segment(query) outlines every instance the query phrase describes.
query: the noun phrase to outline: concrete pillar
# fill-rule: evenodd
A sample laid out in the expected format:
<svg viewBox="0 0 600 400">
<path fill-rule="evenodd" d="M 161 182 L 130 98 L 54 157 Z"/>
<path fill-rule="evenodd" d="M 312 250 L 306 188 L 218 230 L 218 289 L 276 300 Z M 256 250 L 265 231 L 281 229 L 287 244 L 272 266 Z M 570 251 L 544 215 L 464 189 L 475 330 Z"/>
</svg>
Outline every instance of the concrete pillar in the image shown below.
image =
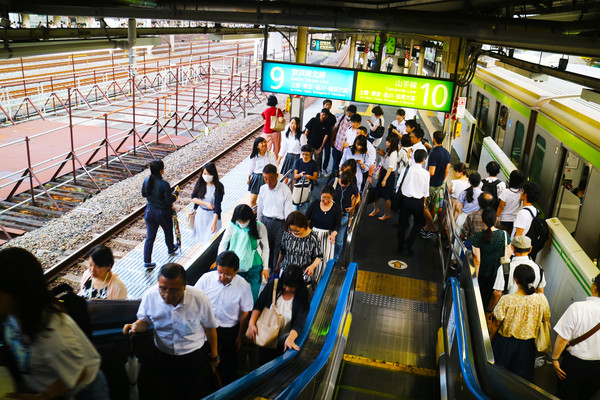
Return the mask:
<svg viewBox="0 0 600 400">
<path fill-rule="evenodd" d="M 307 55 L 308 33 L 307 27 L 297 27 L 297 34 L 295 60 L 298 63 L 307 63 Z M 304 112 L 304 97 L 291 97 L 290 108 L 290 118 L 294 117 L 298 117 L 301 123 L 300 127 L 304 126 L 303 116 Z"/>
<path fill-rule="evenodd" d="M 351 35 L 350 45 L 349 56 L 348 67 L 350 68 L 354 68 L 354 61 L 356 50 L 356 35 L 352 34 L 354 35 Z"/>
<path fill-rule="evenodd" d="M 174 35 L 168 35 L 169 51 L 170 53 L 174 53 L 174 46 L 175 42 L 174 39 Z"/>
<path fill-rule="evenodd" d="M 22 22 L 23 28 L 30 28 L 30 18 L 29 14 L 22 14 Z"/>
<path fill-rule="evenodd" d="M 380 32 L 379 35 L 379 50 L 376 54 L 376 71 L 381 71 L 381 66 L 383 58 L 383 54 L 385 50 L 385 46 L 387 35 L 385 32 Z"/>
<path fill-rule="evenodd" d="M 418 75 L 423 75 L 424 58 L 425 52 L 425 46 L 424 48 L 425 42 L 421 42 L 419 55 L 418 70 Z"/>
<path fill-rule="evenodd" d="M 307 27 L 297 27 L 297 34 L 296 57 L 296 63 L 306 63 L 306 53 L 308 38 L 308 34 Z"/>
</svg>

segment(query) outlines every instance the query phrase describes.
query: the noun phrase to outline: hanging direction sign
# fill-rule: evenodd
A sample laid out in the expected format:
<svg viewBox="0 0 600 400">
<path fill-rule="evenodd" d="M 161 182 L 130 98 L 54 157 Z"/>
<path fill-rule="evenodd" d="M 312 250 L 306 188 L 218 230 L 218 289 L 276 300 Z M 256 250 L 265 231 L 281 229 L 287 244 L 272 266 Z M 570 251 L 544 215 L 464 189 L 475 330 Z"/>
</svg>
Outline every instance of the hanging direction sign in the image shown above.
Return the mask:
<svg viewBox="0 0 600 400">
<path fill-rule="evenodd" d="M 313 51 L 336 52 L 336 50 L 335 41 L 333 40 L 311 39 L 310 44 L 310 50 Z"/>
<path fill-rule="evenodd" d="M 454 85 L 453 81 L 448 80 L 395 74 L 370 72 L 350 69 L 270 61 L 264 61 L 262 75 L 262 91 L 304 96 L 327 98 L 436 111 L 449 112 L 451 107 L 451 99 Z"/>
<path fill-rule="evenodd" d="M 378 104 L 436 111 L 449 112 L 451 105 L 451 98 L 453 91 L 453 81 L 392 74 L 357 71 L 356 84 L 354 95 L 354 101 Z"/>
<path fill-rule="evenodd" d="M 354 79 L 354 70 L 334 68 L 309 65 L 293 64 L 267 61 L 263 63 L 262 80 L 262 90 L 265 92 L 273 92 L 306 96 L 321 97 L 344 100 L 352 100 L 352 91 Z"/>
</svg>

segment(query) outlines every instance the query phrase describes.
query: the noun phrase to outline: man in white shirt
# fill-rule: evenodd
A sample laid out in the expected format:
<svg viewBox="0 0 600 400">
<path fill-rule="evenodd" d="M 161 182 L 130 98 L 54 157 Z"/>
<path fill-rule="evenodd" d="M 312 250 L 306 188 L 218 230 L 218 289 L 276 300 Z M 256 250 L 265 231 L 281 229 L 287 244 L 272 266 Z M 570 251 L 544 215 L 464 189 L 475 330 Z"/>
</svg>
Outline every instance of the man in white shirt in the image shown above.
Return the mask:
<svg viewBox="0 0 600 400">
<path fill-rule="evenodd" d="M 521 199 L 523 206 L 517 213 L 513 225 L 512 237 L 523 235 L 529 235 L 529 231 L 534 217 L 540 213 L 533 204 L 541 198 L 542 193 L 539 184 L 535 182 L 527 182 L 523 187 L 521 194 Z M 543 247 L 543 244 L 533 243 L 530 258 L 535 261 L 538 253 Z"/>
<path fill-rule="evenodd" d="M 289 214 L 293 211 L 292 196 L 289 187 L 278 180 L 277 167 L 271 164 L 267 164 L 263 170 L 263 176 L 265 183 L 260 189 L 257 204 L 257 219 L 265 225 L 267 229 L 270 252 L 269 255 L 269 266 L 271 274 L 275 271 L 276 265 L 278 259 L 282 236 L 285 229 L 285 220 Z"/>
<path fill-rule="evenodd" d="M 409 133 L 411 140 L 412 145 L 410 149 L 409 160 L 409 166 L 415 165 L 414 155 L 417 150 L 423 150 L 427 153 L 427 148 L 422 142 L 424 136 L 424 132 L 421 128 L 417 126 L 413 131 Z"/>
<path fill-rule="evenodd" d="M 237 255 L 231 251 L 224 251 L 217 256 L 216 263 L 216 269 L 202 275 L 194 287 L 201 290 L 209 297 L 215 316 L 218 321 L 217 333 L 221 362 L 218 368 L 224 385 L 236 380 L 237 364 L 237 353 L 240 349 L 248 326 L 249 316 L 254 304 L 250 285 L 242 277 L 237 275 L 240 261 Z"/>
<path fill-rule="evenodd" d="M 509 267 L 508 279 L 505 281 L 504 271 L 502 266 L 498 267 L 496 278 L 493 287 L 494 291 L 486 310 L 486 314 L 491 315 L 498 301 L 503 294 L 511 294 L 517 292 L 518 287 L 514 280 L 514 271 L 516 267 L 522 264 L 531 266 L 534 272 L 535 276 L 533 284 L 537 293 L 543 293 L 546 285 L 546 281 L 541 267 L 529 258 L 531 250 L 531 239 L 526 236 L 517 236 L 511 240 L 511 246 L 514 254 Z M 506 293 L 503 292 L 506 287 Z"/>
<path fill-rule="evenodd" d="M 552 360 L 555 371 L 559 379 L 558 384 L 558 394 L 561 399 L 591 399 L 600 389 L 600 331 L 597 331 L 587 338 L 565 349 L 570 342 L 584 335 L 589 332 L 600 323 L 600 296 L 599 291 L 600 273 L 594 279 L 590 289 L 592 296 L 583 301 L 575 302 L 568 308 L 553 328 L 558 333 L 552 355 Z M 559 361 L 562 353 L 563 359 Z"/>
<path fill-rule="evenodd" d="M 210 366 L 213 370 L 218 366 L 220 359 L 217 348 L 217 335 L 216 330 L 218 323 L 214 315 L 209 298 L 202 291 L 186 285 L 187 280 L 185 268 L 175 263 L 167 263 L 160 269 L 158 285 L 151 288 L 144 294 L 137 315 L 137 320 L 132 324 L 126 324 L 123 329 L 124 334 L 144 333 L 152 325 L 154 325 L 154 341 L 153 364 L 158 366 L 155 379 L 160 394 L 156 398 L 167 399 L 195 399 L 201 396 L 203 370 L 205 366 L 207 353 L 209 353 Z"/>
<path fill-rule="evenodd" d="M 415 164 L 409 168 L 404 177 L 401 177 L 401 183 L 399 187 L 401 199 L 401 204 L 398 223 L 397 239 L 398 241 L 397 249 L 400 253 L 404 252 L 408 257 L 413 255 L 412 245 L 416 238 L 419 231 L 425 224 L 424 211 L 425 203 L 429 194 L 429 186 L 430 174 L 422 167 L 428 154 L 425 150 L 420 149 L 414 152 L 414 156 Z M 413 226 L 408 236 L 405 241 L 405 234 L 409 224 L 409 217 L 411 214 L 414 219 Z"/>
</svg>

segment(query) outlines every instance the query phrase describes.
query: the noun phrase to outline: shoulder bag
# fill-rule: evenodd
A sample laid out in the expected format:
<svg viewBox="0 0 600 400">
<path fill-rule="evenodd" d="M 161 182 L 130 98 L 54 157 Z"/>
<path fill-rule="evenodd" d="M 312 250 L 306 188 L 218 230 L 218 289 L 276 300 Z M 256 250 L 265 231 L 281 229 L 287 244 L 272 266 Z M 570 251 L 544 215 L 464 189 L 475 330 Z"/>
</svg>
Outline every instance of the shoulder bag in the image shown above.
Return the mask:
<svg viewBox="0 0 600 400">
<path fill-rule="evenodd" d="M 273 349 L 277 347 L 280 328 L 281 328 L 281 315 L 277 313 L 276 292 L 278 281 L 276 278 L 274 282 L 271 308 L 265 307 L 258 318 L 256 323 L 257 329 L 257 333 L 255 343 L 259 346 Z"/>
<path fill-rule="evenodd" d="M 278 108 L 276 111 L 275 115 L 271 116 L 270 119 L 270 129 L 274 131 L 278 131 L 280 132 L 284 130 L 286 125 L 286 122 L 283 116 L 283 112 Z"/>
<path fill-rule="evenodd" d="M 552 345 L 551 341 L 550 330 L 550 320 L 544 321 L 543 318 L 543 310 L 542 310 L 539 321 L 539 329 L 538 334 L 535 340 L 537 351 L 544 353 L 548 353 L 551 349 L 551 345 Z"/>
<path fill-rule="evenodd" d="M 593 335 L 599 330 L 600 330 L 600 323 L 597 324 L 597 325 L 584 334 L 572 340 L 567 344 L 567 348 L 573 346 L 574 346 L 584 341 Z"/>
</svg>

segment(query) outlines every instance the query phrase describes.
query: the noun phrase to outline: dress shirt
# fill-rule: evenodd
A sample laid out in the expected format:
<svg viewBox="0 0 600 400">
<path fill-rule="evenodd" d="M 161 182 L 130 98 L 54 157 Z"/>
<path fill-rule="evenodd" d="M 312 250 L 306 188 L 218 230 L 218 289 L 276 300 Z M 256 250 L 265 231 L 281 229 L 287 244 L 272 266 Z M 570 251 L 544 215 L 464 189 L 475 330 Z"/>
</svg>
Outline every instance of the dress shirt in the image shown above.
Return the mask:
<svg viewBox="0 0 600 400">
<path fill-rule="evenodd" d="M 416 199 L 424 198 L 429 196 L 429 181 L 430 177 L 429 172 L 424 169 L 421 164 L 415 164 L 409 168 L 401 188 L 402 193 L 405 197 L 418 198 Z"/>
<path fill-rule="evenodd" d="M 530 205 L 524 207 L 520 210 L 517 213 L 514 221 L 513 228 L 511 235 L 511 240 L 515 236 L 517 228 L 523 228 L 523 235 L 527 235 L 534 217 L 538 215 L 538 210 L 534 206 Z M 528 208 L 531 212 L 527 211 Z"/>
<path fill-rule="evenodd" d="M 255 158 L 250 158 L 249 173 L 250 175 L 254 173 L 262 174 L 263 170 L 266 165 L 271 164 L 277 167 L 277 161 L 276 157 L 274 153 L 270 151 L 266 151 L 263 157 L 258 154 Z"/>
<path fill-rule="evenodd" d="M 288 186 L 280 182 L 279 181 L 274 189 L 270 189 L 267 183 L 260 187 L 257 203 L 257 219 L 262 222 L 263 217 L 273 218 L 283 220 L 293 211 L 292 196 L 291 192 Z"/>
<path fill-rule="evenodd" d="M 231 282 L 225 285 L 220 282 L 218 272 L 215 270 L 203 274 L 194 287 L 203 291 L 209 297 L 215 316 L 218 321 L 220 327 L 228 328 L 233 327 L 239 323 L 240 312 L 251 312 L 254 304 L 250 285 L 241 276 L 237 275 L 233 278 Z"/>
<path fill-rule="evenodd" d="M 287 154 L 294 154 L 301 155 L 301 148 L 302 144 L 300 139 L 296 139 L 295 134 L 291 130 L 288 137 L 282 133 L 281 138 L 281 147 L 278 156 L 283 158 Z"/>
<path fill-rule="evenodd" d="M 524 264 L 531 266 L 534 272 L 535 276 L 533 283 L 534 287 L 544 288 L 546 285 L 545 274 L 542 278 L 541 284 L 540 282 L 540 276 L 541 274 L 539 265 L 537 264 L 527 256 L 514 256 L 511 261 L 509 269 L 507 291 L 509 295 L 518 291 L 518 287 L 514 280 L 514 271 L 518 265 Z M 503 268 L 501 265 L 498 269 L 495 281 L 493 287 L 494 290 L 503 291 L 505 286 L 505 281 Z"/>
<path fill-rule="evenodd" d="M 411 151 L 409 162 L 409 166 L 411 166 L 415 164 L 414 159 L 414 155 L 417 150 L 425 150 L 427 153 L 427 148 L 425 147 L 421 141 L 420 141 L 415 144 L 411 146 L 412 153 Z M 424 165 L 427 166 L 427 160 L 426 160 Z"/>
<path fill-rule="evenodd" d="M 343 151 L 343 144 L 346 139 L 346 133 L 351 127 L 350 119 L 347 115 L 343 114 L 338 120 L 336 124 L 338 128 L 337 134 L 335 139 L 334 146 L 338 151 Z"/>
<path fill-rule="evenodd" d="M 385 155 L 380 161 L 379 165 L 385 170 L 392 169 L 392 172 L 395 172 L 396 169 L 398 164 L 398 153 L 397 151 L 393 151 L 390 155 Z"/>
<path fill-rule="evenodd" d="M 345 142 L 349 145 L 348 147 L 352 146 L 357 136 L 357 129 L 354 129 L 350 126 L 346 132 L 345 135 Z"/>
<path fill-rule="evenodd" d="M 160 351 L 172 355 L 184 355 L 200 349 L 204 344 L 206 340 L 205 328 L 218 328 L 218 322 L 214 315 L 209 298 L 201 291 L 191 286 L 187 286 L 181 302 L 175 306 L 167 304 L 160 295 L 158 285 L 149 289 L 143 297 L 136 317 L 155 327 L 155 344 Z"/>
<path fill-rule="evenodd" d="M 395 120 L 391 122 L 391 125 L 400 133 L 400 137 L 406 133 L 405 124 L 406 126 L 406 120 L 403 120 L 400 122 L 399 123 L 397 119 L 393 119 Z"/>
<path fill-rule="evenodd" d="M 565 339 L 572 340 L 584 334 L 598 324 L 598 318 L 600 315 L 600 298 L 592 296 L 583 301 L 576 302 L 570 305 L 555 325 L 554 330 Z M 567 349 L 571 355 L 583 360 L 600 360 L 600 332 L 596 332 L 592 336 L 576 345 Z"/>
</svg>

